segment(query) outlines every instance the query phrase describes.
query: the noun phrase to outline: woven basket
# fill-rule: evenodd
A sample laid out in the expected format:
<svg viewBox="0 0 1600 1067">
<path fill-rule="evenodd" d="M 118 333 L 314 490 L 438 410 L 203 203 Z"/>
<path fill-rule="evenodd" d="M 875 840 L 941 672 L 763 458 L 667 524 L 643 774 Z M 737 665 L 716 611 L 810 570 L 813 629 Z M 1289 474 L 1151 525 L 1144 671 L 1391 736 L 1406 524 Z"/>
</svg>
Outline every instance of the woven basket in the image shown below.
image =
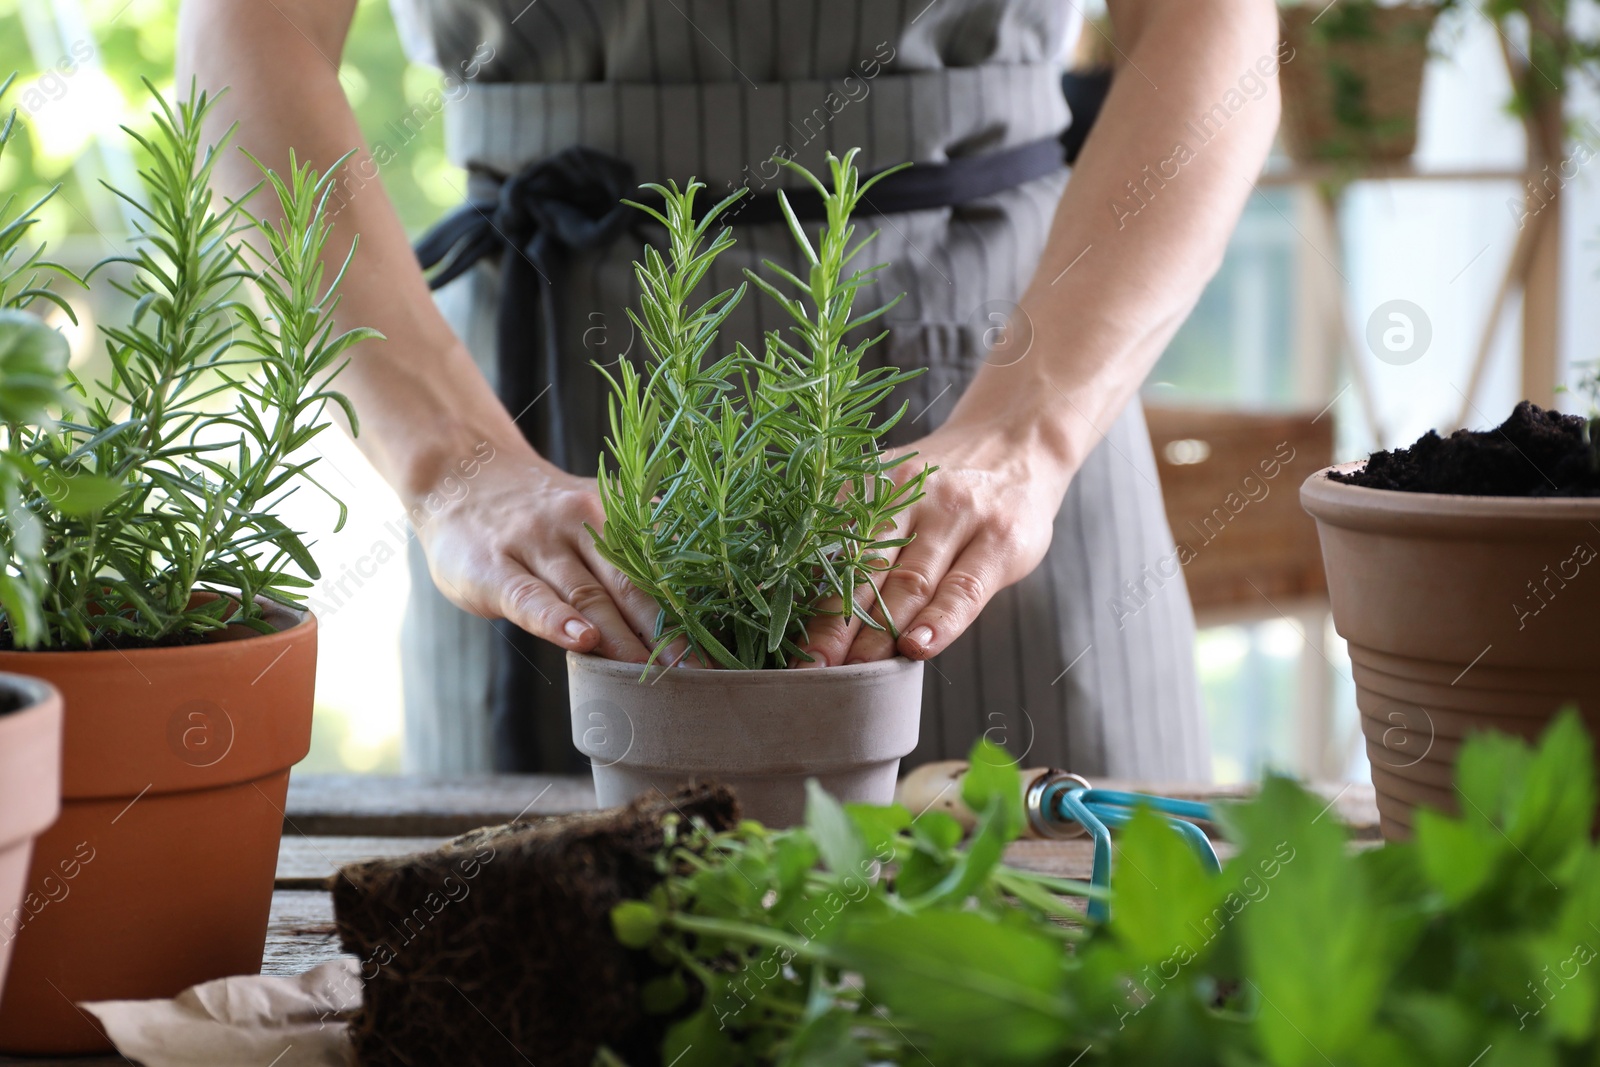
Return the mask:
<svg viewBox="0 0 1600 1067">
<path fill-rule="evenodd" d="M 1400 162 L 1409 158 L 1415 149 L 1421 84 L 1428 53 L 1426 45 L 1439 8 L 1429 5 L 1378 7 L 1369 0 L 1345 0 L 1329 8 L 1316 3 L 1282 8 L 1284 42 L 1293 49 L 1280 68 L 1283 103 L 1281 130 L 1288 155 L 1297 162 L 1356 161 Z"/>
</svg>

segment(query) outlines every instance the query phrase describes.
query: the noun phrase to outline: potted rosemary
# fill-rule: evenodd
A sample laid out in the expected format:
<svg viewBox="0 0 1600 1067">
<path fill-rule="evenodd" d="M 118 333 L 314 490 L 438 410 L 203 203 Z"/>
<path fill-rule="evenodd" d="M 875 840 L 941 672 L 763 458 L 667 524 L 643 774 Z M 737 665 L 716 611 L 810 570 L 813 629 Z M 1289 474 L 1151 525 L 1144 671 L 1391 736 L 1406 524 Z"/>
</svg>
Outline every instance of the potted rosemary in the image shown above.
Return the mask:
<svg viewBox="0 0 1600 1067">
<path fill-rule="evenodd" d="M 743 285 L 696 303 L 694 291 L 733 238 L 726 229 L 707 237 L 736 194 L 697 217 L 694 200 L 702 185 L 654 187 L 662 208 L 640 206 L 668 231 L 666 253 L 649 246 L 636 267 L 642 302 L 634 321 L 648 349 L 642 370 L 625 360 L 611 372 L 610 431 L 599 480 L 606 527 L 592 533 L 602 555 L 660 605 L 651 660 L 645 668 L 572 653 L 568 655 L 574 744 L 590 758 L 602 806 L 691 777 L 714 777 L 735 787 L 747 813 L 772 825 L 790 825 L 801 819 L 807 775 L 842 799 L 886 802 L 892 795 L 899 761 L 917 742 L 923 665 L 906 659 L 789 672 L 822 599 L 832 594 L 852 613 L 857 591 L 887 564 L 883 553 L 906 542 L 886 535 L 899 514 L 920 498 L 928 471 L 898 478 L 880 440 L 906 410 L 880 417 L 876 408 L 915 371 L 861 367 L 864 354 L 882 337 L 861 331 L 893 305 L 857 310 L 855 296 L 879 269 L 851 267 L 871 236 L 855 244 L 851 212 L 877 179 L 861 181 L 852 153 L 829 158 L 831 186 L 789 161 L 824 199 L 827 215 L 814 245 L 785 199 L 784 214 L 810 269 L 805 280 L 768 261 L 769 278 L 752 273 Z M 717 351 L 718 329 L 752 285 L 791 316 L 790 329 L 766 334 L 762 353 Z M 863 625 L 882 626 L 863 612 Z"/>
<path fill-rule="evenodd" d="M 303 448 L 325 427 L 328 404 L 348 405 L 328 387 L 350 347 L 372 331 L 335 332 L 331 319 L 340 277 L 325 277 L 321 259 L 330 227 L 323 208 L 333 179 L 293 160 L 283 176 L 263 169 L 277 221 L 251 215 L 244 202 L 215 203 L 207 182 L 221 146 L 204 146 L 201 130 L 212 100 L 193 93 L 173 106 L 160 99 L 151 136 L 130 132 L 145 153 L 141 195 L 122 191 L 143 222 L 134 250 L 98 265 L 134 303 L 127 324 L 103 328 L 110 370 L 104 381 L 75 384 L 83 403 L 52 425 L 9 425 L 10 447 L 40 480 L 20 492 L 30 523 L 8 522 L 0 533 L 10 584 L 28 583 L 38 609 L 34 619 L 15 597 L 3 599 L 1 669 L 47 679 L 65 701 L 61 816 L 35 843 L 29 882 L 43 901 L 13 933 L 12 971 L 0 1007 L 0 1051 L 87 1052 L 107 1045 L 74 1003 L 83 1000 L 170 996 L 198 982 L 260 968 L 290 768 L 310 747 L 316 622 L 299 604 L 317 569 L 302 539 L 273 513 L 282 497 L 312 478 Z M 30 527 L 42 546 L 39 566 L 28 562 Z M 75 484 L 73 508 L 50 483 Z"/>
</svg>

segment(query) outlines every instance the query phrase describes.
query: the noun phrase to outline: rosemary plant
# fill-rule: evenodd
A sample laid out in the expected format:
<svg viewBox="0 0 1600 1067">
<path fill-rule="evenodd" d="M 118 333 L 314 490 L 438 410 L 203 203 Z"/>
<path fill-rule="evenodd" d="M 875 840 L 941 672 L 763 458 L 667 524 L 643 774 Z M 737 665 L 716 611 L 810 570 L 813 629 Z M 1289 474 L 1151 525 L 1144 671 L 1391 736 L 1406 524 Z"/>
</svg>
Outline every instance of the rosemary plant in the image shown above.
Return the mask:
<svg viewBox="0 0 1600 1067">
<path fill-rule="evenodd" d="M 73 379 L 84 398 L 81 412 L 50 426 L 13 427 L 13 443 L 28 464 L 66 479 L 90 473 L 112 489 L 84 516 L 36 488 L 24 503 L 43 525 L 42 626 L 26 629 L 7 603 L 5 621 L 12 642 L 55 648 L 125 647 L 183 642 L 233 623 L 269 632 L 256 598 L 294 606 L 319 572 L 300 535 L 277 517 L 274 508 L 303 481 L 316 484 L 303 450 L 326 426 L 327 404 L 338 404 L 355 426 L 349 403 L 329 387 L 352 344 L 377 335 L 366 328 L 336 334 L 332 318 L 348 255 L 335 278 L 326 281 L 321 260 L 331 226 L 324 211 L 337 163 L 324 175 L 292 158 L 286 176 L 260 168 L 282 217 L 275 221 L 253 215 L 241 201 L 217 204 L 208 183 L 222 145 L 204 146 L 201 127 L 215 99 L 200 92 L 172 105 L 158 99 L 151 137 L 128 130 L 148 158 L 140 175 L 143 197 L 113 189 L 133 206 L 143 224 L 134 251 L 95 265 L 131 270 L 131 280 L 110 282 L 135 302 L 127 325 L 103 328 L 111 373 L 92 395 Z M 13 570 L 24 550 L 15 524 L 6 524 L 0 543 Z M 259 252 L 242 240 L 253 231 Z"/>
<path fill-rule="evenodd" d="M 609 450 L 614 470 L 601 461 L 599 488 L 606 518 L 605 532 L 590 531 L 602 555 L 659 604 L 651 662 L 679 638 L 702 663 L 738 669 L 781 667 L 802 653 L 807 624 L 828 594 L 840 597 L 846 617 L 859 610 L 853 596 L 886 564 L 883 552 L 908 540 L 887 537 L 896 516 L 921 497 L 927 469 L 897 482 L 890 470 L 910 456 L 887 457 L 880 441 L 906 410 L 880 418 L 875 410 L 896 386 L 921 372 L 862 367 L 863 357 L 884 335 L 848 339 L 893 307 L 893 303 L 856 313 L 854 299 L 882 266 L 850 271 L 852 263 L 875 234 L 854 243 L 853 210 L 878 178 L 861 181 L 852 150 L 841 159 L 829 155 L 832 189 L 796 163 L 784 161 L 824 196 L 828 215 L 814 246 L 783 197 L 783 213 L 810 268 L 806 280 L 766 260 L 772 280 L 747 271 L 748 282 L 696 304 L 693 295 L 717 257 L 735 243 L 726 227 L 708 240 L 712 227 L 742 190 L 697 217 L 694 202 L 703 184 L 647 186 L 663 199 L 663 209 L 635 204 L 668 230 L 666 255 L 649 246 L 635 269 L 641 293 L 640 312 L 629 312 L 648 349 L 643 370 L 621 360 L 614 372 L 601 367 L 611 385 Z M 752 283 L 794 320 L 787 332 L 769 331 L 760 358 L 739 344 L 732 353 L 715 354 L 719 330 Z M 865 611 L 863 624 L 884 628 Z"/>
</svg>

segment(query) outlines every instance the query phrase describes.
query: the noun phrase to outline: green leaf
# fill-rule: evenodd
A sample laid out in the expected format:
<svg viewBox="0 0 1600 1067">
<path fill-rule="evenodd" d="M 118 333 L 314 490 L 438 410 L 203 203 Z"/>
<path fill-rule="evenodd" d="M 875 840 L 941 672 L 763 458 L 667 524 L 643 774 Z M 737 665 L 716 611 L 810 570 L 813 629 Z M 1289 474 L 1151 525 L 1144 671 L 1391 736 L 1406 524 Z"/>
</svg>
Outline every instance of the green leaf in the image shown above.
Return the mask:
<svg viewBox="0 0 1600 1067">
<path fill-rule="evenodd" d="M 672 1025 L 663 1039 L 661 1063 L 681 1067 L 723 1067 L 736 1062 L 734 1046 L 727 1032 L 722 1028 L 713 1012 L 713 1005 L 709 997 L 706 1003 L 690 1016 Z"/>
<path fill-rule="evenodd" d="M 35 469 L 30 471 L 30 479 L 62 514 L 77 517 L 86 516 L 103 509 L 122 496 L 123 487 L 112 479 L 98 475 L 85 473 L 61 474 L 53 471 L 41 474 Z"/>
<path fill-rule="evenodd" d="M 955 848 L 966 834 L 959 820 L 945 812 L 931 809 L 915 817 L 910 828 L 915 840 L 937 854 L 943 854 Z"/>
<path fill-rule="evenodd" d="M 769 654 L 777 651 L 781 646 L 787 631 L 794 602 L 794 588 L 788 580 L 780 580 L 774 590 L 770 603 L 770 613 L 767 634 L 767 650 Z"/>
<path fill-rule="evenodd" d="M 38 598 L 26 584 L 24 579 L 0 571 L 0 604 L 5 610 L 7 628 L 11 631 L 14 641 L 22 647 L 31 647 L 37 639 L 37 632 L 40 622 Z"/>
<path fill-rule="evenodd" d="M 862 1067 L 868 1062 L 865 1048 L 852 1036 L 852 1017 L 841 1012 L 830 1011 L 807 1019 L 798 1030 L 786 1055 L 778 1063 L 784 1067 Z"/>
<path fill-rule="evenodd" d="M 826 792 L 814 778 L 806 781 L 805 824 L 827 868 L 836 875 L 864 877 L 871 871 L 871 857 L 854 822 L 835 798 Z"/>
<path fill-rule="evenodd" d="M 5 307 L 0 310 L 0 420 L 19 423 L 35 423 L 47 418 L 49 408 L 64 403 L 66 396 L 61 382 L 70 358 L 70 348 L 64 336 L 31 313 Z"/>
<path fill-rule="evenodd" d="M 641 949 L 647 947 L 654 941 L 660 929 L 661 916 L 654 907 L 641 901 L 624 901 L 615 906 L 611 913 L 612 928 L 618 942 L 626 948 Z"/>
<path fill-rule="evenodd" d="M 958 910 L 893 916 L 872 923 L 842 921 L 830 944 L 847 967 L 864 975 L 870 997 L 929 1037 L 926 1054 L 937 1064 L 944 1055 L 991 1064 L 1038 1062 L 1061 1047 L 1071 1032 L 1071 1015 L 1066 995 L 1066 960 L 1058 943 L 1032 931 L 999 924 L 982 915 Z"/>
<path fill-rule="evenodd" d="M 1240 856 L 1255 867 L 1246 873 L 1258 877 L 1253 893 L 1230 864 L 1236 884 L 1221 902 L 1242 930 L 1249 994 L 1257 999 L 1256 1031 L 1272 1063 L 1288 1067 L 1324 1063 L 1356 1045 L 1371 1026 L 1386 987 L 1412 938 L 1406 926 L 1381 910 L 1365 883 L 1362 869 L 1347 855 L 1344 831 L 1335 818 L 1325 818 L 1325 804 L 1289 780 L 1276 776 L 1268 778 L 1258 799 L 1232 809 L 1229 820 L 1246 838 Z"/>
<path fill-rule="evenodd" d="M 910 812 L 900 804 L 874 805 L 859 803 L 846 803 L 843 808 L 856 827 L 868 851 L 881 860 L 893 855 L 895 842 L 900 834 L 911 826 L 912 818 Z"/>
<path fill-rule="evenodd" d="M 1025 824 L 1025 812 L 1022 781 L 1015 762 L 1005 750 L 981 738 L 974 746 L 969 756 L 969 768 L 962 781 L 962 800 L 972 812 L 981 813 L 988 809 L 992 801 L 998 800 L 1001 813 L 996 830 L 1007 841 L 1014 840 L 1021 832 Z"/>
<path fill-rule="evenodd" d="M 1510 849 L 1510 842 L 1495 829 L 1483 827 L 1481 820 L 1466 821 L 1446 816 L 1429 809 L 1419 809 L 1416 814 L 1415 840 L 1423 871 L 1429 882 L 1452 905 L 1460 905 L 1484 890 L 1498 867 L 1502 854 Z"/>
<path fill-rule="evenodd" d="M 658 1015 L 669 1014 L 678 1008 L 686 1001 L 688 994 L 687 986 L 680 974 L 674 973 L 669 975 L 656 977 L 646 982 L 641 988 L 641 1005 L 647 1014 Z"/>
<path fill-rule="evenodd" d="M 1231 920 L 1231 913 L 1221 906 L 1221 882 L 1208 874 L 1192 848 L 1153 811 L 1141 807 L 1120 834 L 1116 847 L 1111 930 L 1129 949 L 1136 962 L 1186 967 L 1204 955 L 1215 932 Z"/>
</svg>

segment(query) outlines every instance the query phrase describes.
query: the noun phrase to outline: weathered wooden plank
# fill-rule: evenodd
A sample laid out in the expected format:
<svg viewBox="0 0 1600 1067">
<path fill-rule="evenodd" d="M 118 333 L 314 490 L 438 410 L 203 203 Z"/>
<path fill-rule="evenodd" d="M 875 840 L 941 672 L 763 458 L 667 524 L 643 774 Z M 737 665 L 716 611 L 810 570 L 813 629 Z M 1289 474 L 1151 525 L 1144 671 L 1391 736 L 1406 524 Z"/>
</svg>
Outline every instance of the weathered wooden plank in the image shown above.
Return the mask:
<svg viewBox="0 0 1600 1067">
<path fill-rule="evenodd" d="M 274 894 L 261 973 L 279 975 L 297 975 L 323 963 L 347 955 L 340 951 L 334 925 L 332 898 L 327 892 L 316 890 L 278 890 Z"/>
<path fill-rule="evenodd" d="M 314 836 L 452 836 L 474 828 L 525 818 L 592 809 L 595 805 L 592 781 L 588 776 L 503 775 L 445 779 L 416 776 L 309 775 L 292 777 L 286 805 L 286 833 Z"/>
<path fill-rule="evenodd" d="M 592 786 L 588 777 L 499 775 L 460 779 L 435 779 L 407 776 L 311 775 L 292 779 L 287 803 L 286 836 L 443 837 L 510 820 L 589 809 L 594 806 Z M 1378 837 L 1378 815 L 1372 786 L 1367 783 L 1318 783 L 1309 787 L 1332 804 L 1331 810 L 1361 839 Z M 1254 785 L 1220 786 L 1100 780 L 1094 785 L 1197 800 L 1239 799 L 1251 795 Z"/>
<path fill-rule="evenodd" d="M 341 866 L 369 858 L 398 856 L 433 850 L 449 838 L 443 837 L 373 837 L 308 836 L 286 832 L 281 842 L 278 859 L 276 885 L 277 889 L 326 890 Z"/>
</svg>

